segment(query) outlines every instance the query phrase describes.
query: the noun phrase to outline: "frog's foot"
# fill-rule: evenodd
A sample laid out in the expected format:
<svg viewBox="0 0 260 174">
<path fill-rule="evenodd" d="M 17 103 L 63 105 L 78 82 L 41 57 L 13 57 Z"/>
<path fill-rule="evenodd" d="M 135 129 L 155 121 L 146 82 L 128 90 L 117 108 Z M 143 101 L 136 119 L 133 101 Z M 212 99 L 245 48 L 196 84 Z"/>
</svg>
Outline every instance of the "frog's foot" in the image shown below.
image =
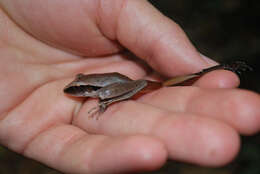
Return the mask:
<svg viewBox="0 0 260 174">
<path fill-rule="evenodd" d="M 106 101 L 100 101 L 98 105 L 99 106 L 96 106 L 92 108 L 88 111 L 88 115 L 89 114 L 91 115 L 88 117 L 93 118 L 95 117 L 97 121 L 99 119 L 100 115 L 104 112 L 105 112 L 106 109 L 108 104 Z"/>
<path fill-rule="evenodd" d="M 89 118 L 94 118 L 95 115 L 99 114 L 99 106 L 98 106 L 91 108 L 88 112 L 88 114 L 90 114 Z"/>
<path fill-rule="evenodd" d="M 242 72 L 249 71 L 253 71 L 253 68 L 246 64 L 245 62 L 241 61 L 235 61 L 229 64 L 223 64 L 222 66 L 224 70 L 228 70 L 236 73 L 240 75 Z"/>
<path fill-rule="evenodd" d="M 100 107 L 96 106 L 92 108 L 88 111 L 88 114 L 91 114 L 94 110 L 94 112 L 98 111 L 98 108 Z"/>
</svg>

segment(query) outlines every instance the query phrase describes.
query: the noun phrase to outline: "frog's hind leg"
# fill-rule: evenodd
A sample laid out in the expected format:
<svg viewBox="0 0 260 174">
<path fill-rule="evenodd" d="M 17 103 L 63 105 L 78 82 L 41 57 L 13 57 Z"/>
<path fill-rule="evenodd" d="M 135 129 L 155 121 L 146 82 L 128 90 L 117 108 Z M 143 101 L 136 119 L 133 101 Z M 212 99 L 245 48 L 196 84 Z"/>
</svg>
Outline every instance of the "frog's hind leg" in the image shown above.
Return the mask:
<svg viewBox="0 0 260 174">
<path fill-rule="evenodd" d="M 185 85 L 185 82 L 190 82 L 188 81 L 195 82 L 192 80 L 196 80 L 195 81 L 202 76 L 207 73 L 216 70 L 228 70 L 233 72 L 239 75 L 243 72 L 248 71 L 252 71 L 253 69 L 243 61 L 236 61 L 229 63 L 221 64 L 211 67 L 204 69 L 201 71 L 196 73 L 185 75 L 175 77 L 163 82 L 163 86 L 168 86 Z"/>
<path fill-rule="evenodd" d="M 129 99 L 140 91 L 146 87 L 148 83 L 147 82 L 146 80 L 137 80 L 138 84 L 137 82 L 136 85 L 135 89 L 134 89 L 127 93 L 113 98 L 102 100 L 100 100 L 99 105 L 99 112 L 102 113 L 106 110 L 107 106 L 113 103 Z"/>
<path fill-rule="evenodd" d="M 251 71 L 253 70 L 252 67 L 251 67 L 244 62 L 242 61 L 233 61 L 235 62 L 221 64 L 219 65 L 214 66 L 209 68 L 203 69 L 203 70 L 199 72 L 194 74 L 195 75 L 203 75 L 207 73 L 215 70 L 219 70 L 223 69 L 224 70 L 228 70 L 233 72 L 237 74 L 241 74 L 241 72 L 247 71 Z"/>
</svg>

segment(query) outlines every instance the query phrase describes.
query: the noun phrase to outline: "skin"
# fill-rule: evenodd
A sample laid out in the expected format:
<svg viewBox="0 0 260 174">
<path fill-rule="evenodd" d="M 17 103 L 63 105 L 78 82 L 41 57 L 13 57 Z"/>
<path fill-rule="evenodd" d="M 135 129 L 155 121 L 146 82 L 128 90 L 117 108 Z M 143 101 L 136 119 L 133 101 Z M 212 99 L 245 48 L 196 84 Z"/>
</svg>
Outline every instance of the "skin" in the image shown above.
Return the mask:
<svg viewBox="0 0 260 174">
<path fill-rule="evenodd" d="M 62 88 L 73 79 L 75 74 L 82 72 L 86 74 L 112 72 L 117 71 L 133 79 L 150 78 L 154 77 L 147 68 L 127 54 L 122 53 L 123 48 L 127 48 L 157 71 L 166 76 L 173 76 L 196 72 L 204 68 L 214 65 L 216 63 L 200 55 L 191 44 L 179 26 L 172 21 L 165 17 L 144 0 L 96 0 L 60 1 L 46 0 L 42 1 L 28 0 L 0 0 L 0 28 L 1 32 L 0 43 L 0 53 L 1 59 L 0 72 L 0 143 L 14 151 L 66 173 L 118 173 L 157 169 L 163 165 L 167 158 L 209 166 L 218 166 L 228 163 L 236 156 L 240 145 L 239 134 L 250 135 L 258 132 L 260 127 L 260 98 L 258 94 L 249 91 L 234 89 L 240 82 L 234 73 L 227 71 L 216 71 L 208 73 L 192 86 L 186 87 L 164 88 L 140 97 L 140 98 L 111 105 L 99 120 L 89 119 L 86 115 L 89 109 L 96 105 L 96 99 L 87 100 L 84 104 L 83 100 L 67 97 L 63 92 Z M 67 13 L 59 13 L 65 9 Z"/>
</svg>

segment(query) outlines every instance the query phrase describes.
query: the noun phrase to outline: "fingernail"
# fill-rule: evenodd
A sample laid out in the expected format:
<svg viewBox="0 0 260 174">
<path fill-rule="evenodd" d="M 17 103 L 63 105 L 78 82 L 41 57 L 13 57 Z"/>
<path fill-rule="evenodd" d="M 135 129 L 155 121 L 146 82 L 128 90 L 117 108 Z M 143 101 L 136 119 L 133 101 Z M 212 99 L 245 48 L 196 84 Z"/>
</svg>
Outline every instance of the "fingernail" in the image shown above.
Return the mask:
<svg viewBox="0 0 260 174">
<path fill-rule="evenodd" d="M 218 65 L 219 63 L 211 59 L 200 53 L 200 54 L 203 59 L 204 60 L 210 65 Z"/>
</svg>

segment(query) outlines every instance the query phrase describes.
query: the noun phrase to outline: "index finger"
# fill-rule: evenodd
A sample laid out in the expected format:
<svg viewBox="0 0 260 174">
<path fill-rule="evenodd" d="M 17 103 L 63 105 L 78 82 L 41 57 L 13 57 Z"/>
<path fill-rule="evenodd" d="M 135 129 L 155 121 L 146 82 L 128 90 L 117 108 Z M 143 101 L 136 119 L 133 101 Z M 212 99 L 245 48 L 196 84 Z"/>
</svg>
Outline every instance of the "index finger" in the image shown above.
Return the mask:
<svg viewBox="0 0 260 174">
<path fill-rule="evenodd" d="M 116 36 L 120 43 L 136 54 L 138 56 L 142 58 L 155 69 L 167 75 L 175 75 L 194 72 L 216 63 L 206 58 L 201 56 L 191 43 L 181 28 L 171 20 L 162 14 L 150 4 L 146 1 L 142 0 L 131 0 L 129 1 L 122 1 L 122 5 L 118 9 L 118 19 L 114 22 L 116 26 Z M 109 15 L 104 14 L 100 16 L 106 18 L 100 21 L 105 21 L 109 20 Z M 106 23 L 104 22 L 100 24 L 101 28 L 107 28 Z M 104 7 L 102 12 L 105 13 L 107 12 Z M 107 3 L 101 3 L 101 10 L 103 5 Z"/>
</svg>

